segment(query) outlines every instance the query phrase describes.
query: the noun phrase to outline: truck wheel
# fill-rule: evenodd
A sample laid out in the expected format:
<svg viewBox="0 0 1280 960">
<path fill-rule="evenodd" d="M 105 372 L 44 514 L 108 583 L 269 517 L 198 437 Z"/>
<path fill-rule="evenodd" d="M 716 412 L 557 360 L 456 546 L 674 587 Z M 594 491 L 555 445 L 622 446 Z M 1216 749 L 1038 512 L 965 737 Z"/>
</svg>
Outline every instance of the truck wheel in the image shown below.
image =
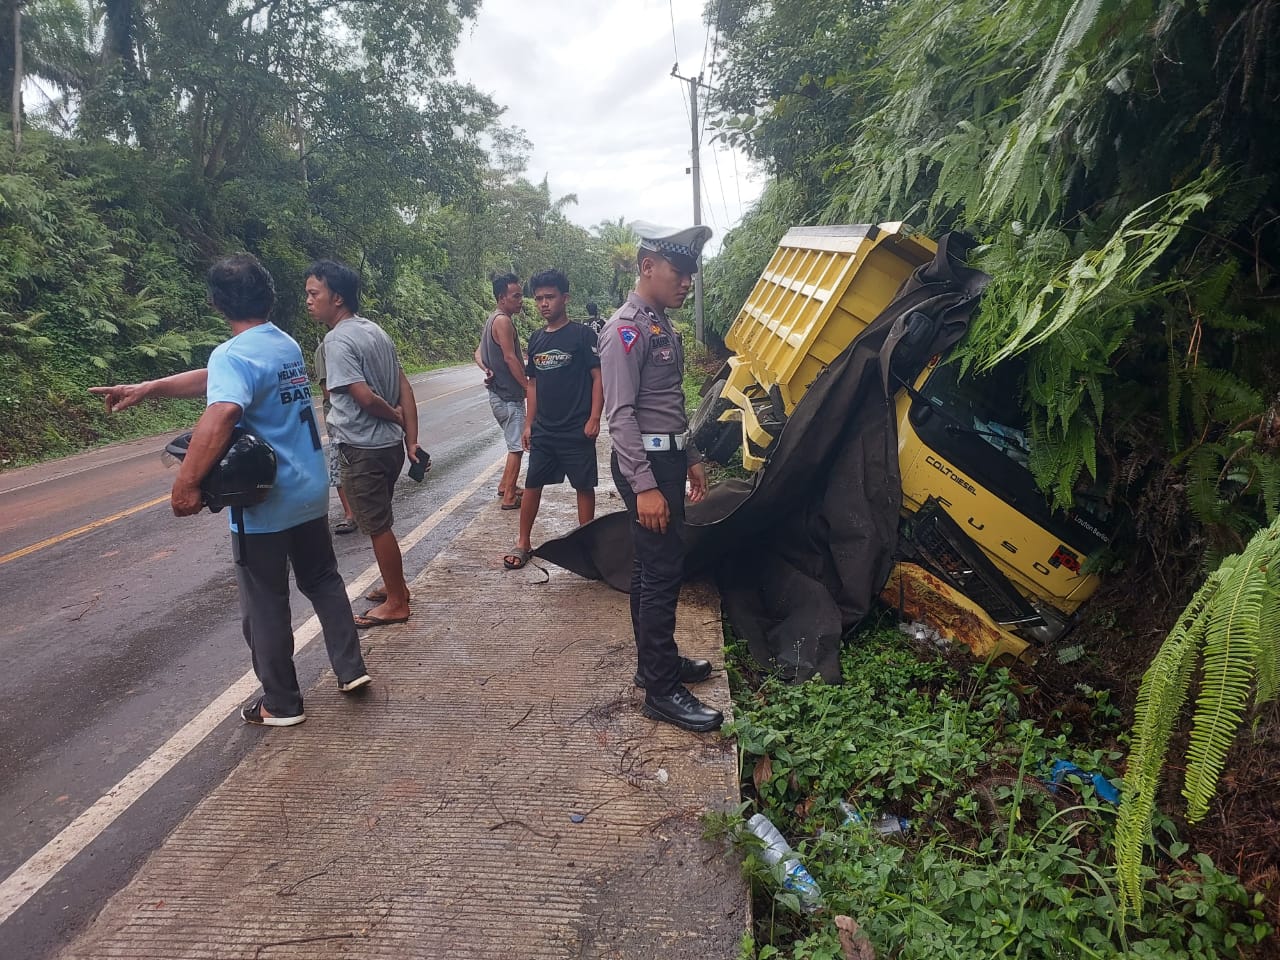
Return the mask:
<svg viewBox="0 0 1280 960">
<path fill-rule="evenodd" d="M 690 422 L 690 435 L 695 445 L 708 459 L 721 464 L 729 462 L 740 445 L 742 433 L 741 425 L 738 421 L 720 422 L 719 417 L 734 405 L 722 395 L 726 380 L 720 378 L 708 389 Z"/>
</svg>

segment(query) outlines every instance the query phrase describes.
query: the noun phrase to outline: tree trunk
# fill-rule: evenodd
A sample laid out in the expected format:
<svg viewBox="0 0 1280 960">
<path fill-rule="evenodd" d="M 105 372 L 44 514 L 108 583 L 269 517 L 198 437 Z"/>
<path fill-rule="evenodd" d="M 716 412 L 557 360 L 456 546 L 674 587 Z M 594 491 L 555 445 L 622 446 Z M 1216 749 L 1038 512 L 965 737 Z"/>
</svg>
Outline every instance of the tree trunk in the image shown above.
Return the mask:
<svg viewBox="0 0 1280 960">
<path fill-rule="evenodd" d="M 122 64 L 125 74 L 131 76 L 137 72 L 137 65 L 134 49 L 135 14 L 133 0 L 106 0 L 105 7 L 106 24 L 101 55 L 104 62 L 118 61 Z"/>
<path fill-rule="evenodd" d="M 0 0 L 0 91 L 7 93 L 12 90 L 15 46 L 13 32 L 17 0 Z"/>
<path fill-rule="evenodd" d="M 21 151 L 23 110 L 22 95 L 23 71 L 23 48 L 21 32 L 22 23 L 21 8 L 22 4 L 21 0 L 15 0 L 12 13 L 13 35 L 13 70 L 11 104 L 11 121 L 15 156 Z"/>
</svg>

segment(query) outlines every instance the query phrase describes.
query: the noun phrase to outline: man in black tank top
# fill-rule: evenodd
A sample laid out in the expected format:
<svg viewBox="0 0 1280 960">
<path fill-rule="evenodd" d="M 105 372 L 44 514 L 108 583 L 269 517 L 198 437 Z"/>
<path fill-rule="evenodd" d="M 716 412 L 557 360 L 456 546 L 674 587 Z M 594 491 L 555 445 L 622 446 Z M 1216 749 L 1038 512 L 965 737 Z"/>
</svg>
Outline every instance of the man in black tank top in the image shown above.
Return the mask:
<svg viewBox="0 0 1280 960">
<path fill-rule="evenodd" d="M 508 452 L 498 491 L 502 499 L 502 510 L 519 509 L 521 491 L 517 483 L 523 451 L 522 439 L 525 427 L 525 404 L 527 384 L 518 336 L 512 318 L 523 307 L 523 287 L 514 273 L 494 277 L 493 288 L 497 308 L 486 320 L 479 345 L 474 356 L 475 362 L 485 373 L 485 383 L 495 419 L 502 429 Z"/>
</svg>

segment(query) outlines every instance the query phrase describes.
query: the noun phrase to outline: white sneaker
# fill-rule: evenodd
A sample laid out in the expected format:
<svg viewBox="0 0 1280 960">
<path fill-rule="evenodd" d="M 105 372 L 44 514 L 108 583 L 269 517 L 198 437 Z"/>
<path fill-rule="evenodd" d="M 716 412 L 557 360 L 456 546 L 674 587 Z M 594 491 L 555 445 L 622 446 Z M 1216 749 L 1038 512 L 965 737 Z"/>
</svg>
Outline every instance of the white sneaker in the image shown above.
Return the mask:
<svg viewBox="0 0 1280 960">
<path fill-rule="evenodd" d="M 351 693 L 371 683 L 371 677 L 367 674 L 363 674 L 347 682 L 338 681 L 338 690 L 343 693 Z"/>
<path fill-rule="evenodd" d="M 305 721 L 305 713 L 287 716 L 270 716 L 263 713 L 261 697 L 252 704 L 243 706 L 240 712 L 243 721 L 250 724 L 257 725 L 279 727 L 285 727 L 299 724 Z"/>
</svg>

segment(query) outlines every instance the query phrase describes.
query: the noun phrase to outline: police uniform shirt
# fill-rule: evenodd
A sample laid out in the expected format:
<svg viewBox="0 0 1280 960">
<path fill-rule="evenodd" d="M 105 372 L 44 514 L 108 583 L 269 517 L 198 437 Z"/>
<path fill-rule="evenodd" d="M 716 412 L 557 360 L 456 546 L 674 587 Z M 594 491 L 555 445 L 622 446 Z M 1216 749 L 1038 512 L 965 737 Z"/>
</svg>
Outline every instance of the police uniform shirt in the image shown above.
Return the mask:
<svg viewBox="0 0 1280 960">
<path fill-rule="evenodd" d="M 665 313 L 652 307 L 632 291 L 625 303 L 612 315 L 600 333 L 598 349 L 602 374 L 605 412 L 614 449 L 622 473 L 637 494 L 657 487 L 642 441 L 641 434 L 684 434 L 688 428 L 682 387 L 684 360 L 682 345 Z M 698 452 L 690 445 L 686 447 L 689 463 L 700 462 Z"/>
</svg>

